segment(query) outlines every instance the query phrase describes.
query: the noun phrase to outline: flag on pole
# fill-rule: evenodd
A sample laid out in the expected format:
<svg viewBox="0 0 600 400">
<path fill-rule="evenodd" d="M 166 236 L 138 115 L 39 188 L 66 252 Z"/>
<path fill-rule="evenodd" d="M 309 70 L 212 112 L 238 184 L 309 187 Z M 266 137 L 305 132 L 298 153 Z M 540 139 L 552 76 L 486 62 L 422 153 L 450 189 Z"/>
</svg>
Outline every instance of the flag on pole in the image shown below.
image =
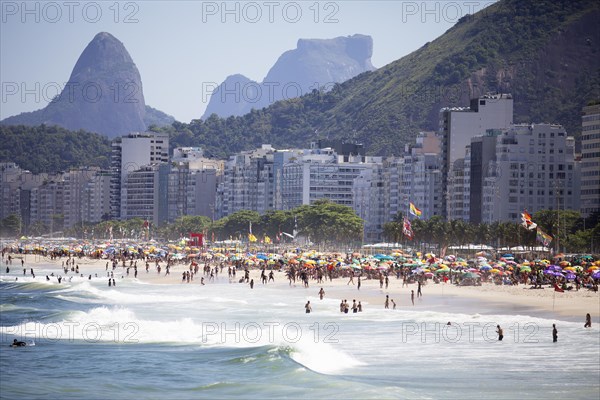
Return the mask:
<svg viewBox="0 0 600 400">
<path fill-rule="evenodd" d="M 413 216 L 419 217 L 422 215 L 422 211 L 415 206 L 411 201 L 409 204 L 410 212 L 410 214 L 415 215 Z"/>
<path fill-rule="evenodd" d="M 264 238 L 264 243 L 269 244 L 271 243 L 271 238 L 269 236 L 265 235 Z"/>
<path fill-rule="evenodd" d="M 539 228 L 537 230 L 536 239 L 540 242 L 545 246 L 547 247 L 552 241 L 553 240 L 552 236 L 549 235 L 544 232 Z"/>
<path fill-rule="evenodd" d="M 525 228 L 529 230 L 533 230 L 537 228 L 537 224 L 532 221 L 532 217 L 525 209 L 524 211 L 521 215 L 522 224 Z"/>
<path fill-rule="evenodd" d="M 251 233 L 249 233 L 248 238 L 250 242 L 256 242 L 257 240 L 256 236 L 255 236 Z"/>
<path fill-rule="evenodd" d="M 295 215 L 294 220 L 294 228 L 292 234 L 293 232 L 293 236 L 294 238 L 296 237 L 298 232 L 297 218 Z"/>
<path fill-rule="evenodd" d="M 414 236 L 414 234 L 412 230 L 412 228 L 410 220 L 406 217 L 404 217 L 403 222 L 403 234 L 410 240 L 412 240 Z"/>
</svg>

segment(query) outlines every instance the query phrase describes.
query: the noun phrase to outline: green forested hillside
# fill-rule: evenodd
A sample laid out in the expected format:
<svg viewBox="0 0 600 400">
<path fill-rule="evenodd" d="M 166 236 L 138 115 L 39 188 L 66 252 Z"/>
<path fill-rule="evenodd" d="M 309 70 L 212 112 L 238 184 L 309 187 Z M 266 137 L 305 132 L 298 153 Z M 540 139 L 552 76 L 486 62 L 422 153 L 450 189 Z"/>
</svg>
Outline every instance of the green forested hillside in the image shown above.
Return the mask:
<svg viewBox="0 0 600 400">
<path fill-rule="evenodd" d="M 350 138 L 363 142 L 371 154 L 400 154 L 406 141 L 412 141 L 418 130 L 437 130 L 439 108 L 446 106 L 466 106 L 470 98 L 490 91 L 511 92 L 515 100 L 515 122 L 548 122 L 564 124 L 570 134 L 578 135 L 581 123 L 579 110 L 591 99 L 600 97 L 600 30 L 597 22 L 600 18 L 600 3 L 589 0 L 547 0 L 532 2 L 516 0 L 502 0 L 476 14 L 464 17 L 443 35 L 414 52 L 376 71 L 364 73 L 351 80 L 335 86 L 330 92 L 309 94 L 303 97 L 276 103 L 267 108 L 254 111 L 244 116 L 221 119 L 215 117 L 167 128 L 172 134 L 173 144 L 202 145 L 212 156 L 221 156 L 267 143 L 280 147 L 303 146 L 318 138 Z"/>
<path fill-rule="evenodd" d="M 14 162 L 22 168 L 29 170 L 34 173 L 65 171 L 72 167 L 85 166 L 95 166 L 108 168 L 110 155 L 110 143 L 108 139 L 101 135 L 84 131 L 69 131 L 61 127 L 40 125 L 36 127 L 20 126 L 0 126 L 0 162 Z"/>
</svg>

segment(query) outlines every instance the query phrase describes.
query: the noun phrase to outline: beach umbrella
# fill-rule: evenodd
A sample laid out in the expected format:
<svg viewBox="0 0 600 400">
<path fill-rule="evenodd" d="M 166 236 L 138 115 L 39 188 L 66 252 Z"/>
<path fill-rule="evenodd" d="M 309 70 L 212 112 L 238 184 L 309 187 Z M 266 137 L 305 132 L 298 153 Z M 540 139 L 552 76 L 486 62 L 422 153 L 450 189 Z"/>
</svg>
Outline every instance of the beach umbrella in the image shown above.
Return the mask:
<svg viewBox="0 0 600 400">
<path fill-rule="evenodd" d="M 559 264 L 559 265 L 564 267 L 572 265 L 571 264 L 571 263 L 567 261 L 561 261 Z"/>
<path fill-rule="evenodd" d="M 576 277 L 576 275 L 572 274 L 567 274 L 566 277 L 567 280 L 574 280 Z"/>
<path fill-rule="evenodd" d="M 592 273 L 591 277 L 594 279 L 600 279 L 600 270 L 595 271 L 597 272 Z"/>
<path fill-rule="evenodd" d="M 489 271 L 493 269 L 491 266 L 487 265 L 482 265 L 480 268 L 480 270 L 485 271 Z"/>
</svg>

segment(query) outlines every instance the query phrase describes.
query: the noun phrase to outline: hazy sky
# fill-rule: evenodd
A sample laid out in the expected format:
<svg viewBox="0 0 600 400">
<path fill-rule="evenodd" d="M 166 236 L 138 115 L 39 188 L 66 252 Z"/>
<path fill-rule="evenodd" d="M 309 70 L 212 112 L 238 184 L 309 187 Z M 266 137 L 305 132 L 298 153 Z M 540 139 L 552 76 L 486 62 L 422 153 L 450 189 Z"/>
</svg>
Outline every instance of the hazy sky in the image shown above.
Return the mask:
<svg viewBox="0 0 600 400">
<path fill-rule="evenodd" d="M 185 122 L 201 117 L 207 105 L 210 87 L 220 83 L 229 75 L 240 73 L 254 80 L 261 81 L 282 53 L 295 48 L 298 38 L 330 38 L 358 33 L 370 35 L 374 42 L 372 62 L 375 67 L 380 67 L 404 56 L 444 33 L 463 15 L 481 10 L 495 1 L 258 1 L 254 2 L 168 1 L 108 1 L 84 2 L 64 0 L 53 2 L 0 0 L 1 21 L 0 32 L 0 80 L 2 84 L 2 96 L 0 104 L 0 119 L 27 111 L 42 109 L 66 82 L 81 52 L 97 33 L 103 31 L 111 33 L 125 45 L 141 74 L 146 103 Z M 17 93 L 9 92 L 16 84 L 19 89 Z"/>
</svg>

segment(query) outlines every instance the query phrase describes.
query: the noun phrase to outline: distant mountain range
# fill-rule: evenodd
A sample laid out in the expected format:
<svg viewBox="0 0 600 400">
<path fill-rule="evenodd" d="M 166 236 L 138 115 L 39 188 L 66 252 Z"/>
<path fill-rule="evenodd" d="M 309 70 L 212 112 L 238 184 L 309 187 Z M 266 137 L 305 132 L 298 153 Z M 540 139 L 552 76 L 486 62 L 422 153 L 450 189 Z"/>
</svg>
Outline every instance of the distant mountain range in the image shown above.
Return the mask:
<svg viewBox="0 0 600 400">
<path fill-rule="evenodd" d="M 63 91 L 43 109 L 32 112 L 23 113 L 4 119 L 0 124 L 7 125 L 58 125 L 71 130 L 81 129 L 106 135 L 110 138 L 126 134 L 132 131 L 144 131 L 151 124 L 163 126 L 174 122 L 174 118 L 145 104 L 141 78 L 137 68 L 123 44 L 109 33 L 102 32 L 97 34 L 84 50 L 79 58 Z"/>
<path fill-rule="evenodd" d="M 238 116 L 244 115 L 254 109 L 260 109 L 278 101 L 298 97 L 316 90 L 327 90 L 332 88 L 334 84 L 343 82 L 365 72 L 375 70 L 371 62 L 373 43 L 371 36 L 356 34 L 351 36 L 328 39 L 299 39 L 296 48 L 282 54 L 262 82 L 258 83 L 240 74 L 229 76 L 212 94 L 203 119 L 207 118 L 213 113 L 221 117 Z"/>
<path fill-rule="evenodd" d="M 402 154 L 405 143 L 412 143 L 418 131 L 439 129 L 439 108 L 450 106 L 468 106 L 470 98 L 489 92 L 512 93 L 514 100 L 514 122 L 546 122 L 563 124 L 569 133 L 577 137 L 581 130 L 581 107 L 600 96 L 600 2 L 592 0 L 550 0 L 531 2 L 519 0 L 500 0 L 475 14 L 465 16 L 441 36 L 402 58 L 371 72 L 365 72 L 323 93 L 310 93 L 300 98 L 277 102 L 265 109 L 253 111 L 240 117 L 225 119 L 210 117 L 204 121 L 164 128 L 172 134 L 171 144 L 202 145 L 210 155 L 222 156 L 268 143 L 280 148 L 304 146 L 320 138 L 355 140 L 364 144 L 369 154 L 383 155 Z"/>
<path fill-rule="evenodd" d="M 385 155 L 402 154 L 405 143 L 412 143 L 417 133 L 423 130 L 438 130 L 440 108 L 448 106 L 468 106 L 470 98 L 488 92 L 512 93 L 514 100 L 515 122 L 550 122 L 564 125 L 568 133 L 578 137 L 581 130 L 581 108 L 590 101 L 600 99 L 600 2 L 592 0 L 548 0 L 533 2 L 518 0 L 500 0 L 475 14 L 465 16 L 441 36 L 408 55 L 376 70 L 364 72 L 326 91 L 311 92 L 301 97 L 278 101 L 264 109 L 254 109 L 239 117 L 220 118 L 215 115 L 185 123 L 177 122 L 159 129 L 170 134 L 172 146 L 202 146 L 208 156 L 224 158 L 238 151 L 250 149 L 267 142 L 278 148 L 303 147 L 320 138 L 351 139 L 364 144 L 369 154 Z M 139 127 L 143 112 L 139 107 L 131 110 Z"/>
</svg>

